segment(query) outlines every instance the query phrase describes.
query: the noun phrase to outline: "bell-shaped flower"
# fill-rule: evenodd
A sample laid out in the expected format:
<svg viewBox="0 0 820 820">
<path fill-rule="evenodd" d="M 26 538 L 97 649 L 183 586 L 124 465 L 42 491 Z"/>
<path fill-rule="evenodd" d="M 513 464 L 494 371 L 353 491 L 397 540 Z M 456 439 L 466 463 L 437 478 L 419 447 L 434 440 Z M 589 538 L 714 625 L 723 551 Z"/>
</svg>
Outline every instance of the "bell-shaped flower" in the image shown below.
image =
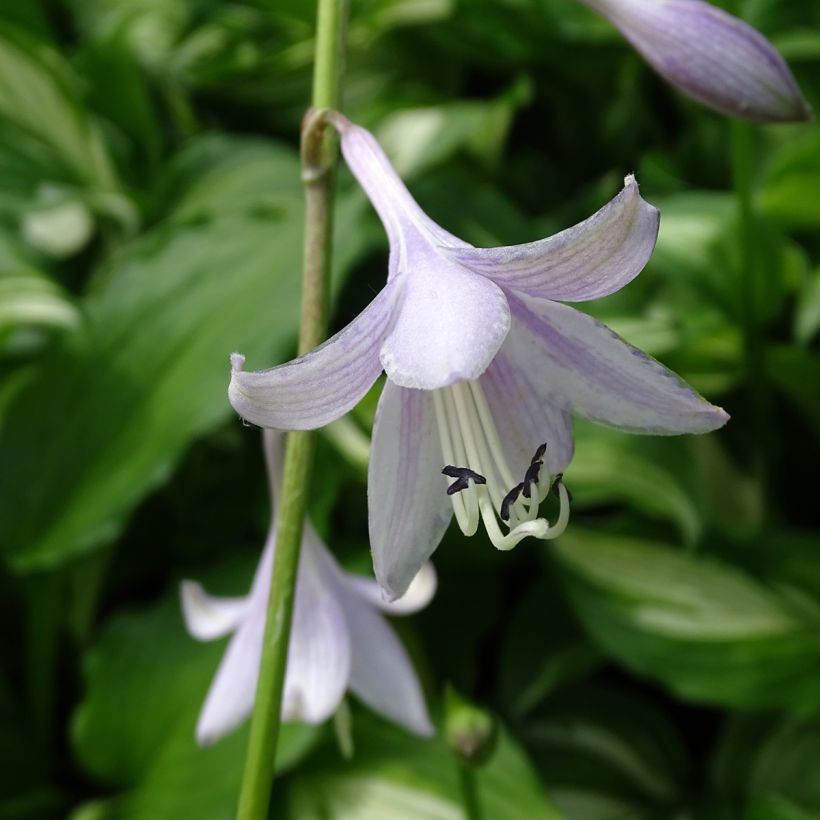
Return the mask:
<svg viewBox="0 0 820 820">
<path fill-rule="evenodd" d="M 348 689 L 376 712 L 420 735 L 429 736 L 433 731 L 420 686 L 404 647 L 381 613 L 396 615 L 410 614 L 427 605 L 435 592 L 436 578 L 432 565 L 425 563 L 402 599 L 386 604 L 375 581 L 343 570 L 306 520 L 299 565 L 282 707 L 282 719 L 317 724 L 332 716 Z M 270 532 L 248 596 L 243 598 L 210 597 L 196 581 L 181 582 L 182 609 L 189 634 L 204 641 L 232 635 L 200 714 L 195 734 L 201 746 L 213 743 L 238 725 L 252 712 L 259 670 L 275 544 L 276 510 L 281 470 L 281 434 L 265 431 L 265 446 L 274 507 Z"/>
<path fill-rule="evenodd" d="M 356 319 L 313 352 L 278 367 L 260 372 L 243 371 L 244 357 L 234 353 L 229 398 L 240 416 L 263 427 L 294 430 L 319 427 L 344 414 L 360 400 L 383 370 L 388 374 L 375 419 L 368 481 L 369 527 L 376 577 L 389 598 L 400 596 L 441 539 L 454 512 L 462 532 L 472 536 L 481 522 L 495 547 L 508 550 L 525 537 L 552 539 L 566 528 L 570 501 L 559 475 L 573 456 L 571 413 L 631 432 L 665 434 L 706 432 L 722 426 L 729 416 L 705 401 L 671 371 L 627 343 L 598 320 L 553 300 L 586 301 L 620 290 L 641 271 L 653 251 L 659 224 L 659 212 L 640 197 L 635 177 L 627 177 L 624 189 L 608 204 L 581 224 L 543 240 L 512 247 L 477 249 L 447 232 L 425 215 L 404 186 L 371 133 L 334 113 L 330 118 L 340 132 L 343 155 L 383 221 L 390 243 L 388 284 Z M 539 515 L 539 505 L 552 489 L 558 497 L 558 510 L 552 522 Z"/>
<path fill-rule="evenodd" d="M 726 115 L 762 122 L 807 120 L 811 115 L 811 109 L 803 97 L 789 68 L 774 46 L 754 28 L 740 19 L 702 0 L 580 0 L 609 19 L 612 23 L 659 74 L 699 102 Z"/>
</svg>

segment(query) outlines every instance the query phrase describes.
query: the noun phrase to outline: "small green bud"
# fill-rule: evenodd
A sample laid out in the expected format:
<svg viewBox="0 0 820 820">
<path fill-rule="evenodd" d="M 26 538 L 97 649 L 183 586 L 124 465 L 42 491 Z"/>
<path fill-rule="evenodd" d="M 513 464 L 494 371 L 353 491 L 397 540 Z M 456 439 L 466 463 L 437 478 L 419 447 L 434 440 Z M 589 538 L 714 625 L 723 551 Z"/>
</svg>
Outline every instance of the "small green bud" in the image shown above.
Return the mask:
<svg viewBox="0 0 820 820">
<path fill-rule="evenodd" d="M 468 701 L 456 692 L 452 687 L 448 686 L 444 698 L 445 722 L 444 730 L 446 742 L 450 748 L 462 761 L 477 766 L 485 764 L 493 754 L 497 738 L 497 722 L 493 715 Z"/>
</svg>

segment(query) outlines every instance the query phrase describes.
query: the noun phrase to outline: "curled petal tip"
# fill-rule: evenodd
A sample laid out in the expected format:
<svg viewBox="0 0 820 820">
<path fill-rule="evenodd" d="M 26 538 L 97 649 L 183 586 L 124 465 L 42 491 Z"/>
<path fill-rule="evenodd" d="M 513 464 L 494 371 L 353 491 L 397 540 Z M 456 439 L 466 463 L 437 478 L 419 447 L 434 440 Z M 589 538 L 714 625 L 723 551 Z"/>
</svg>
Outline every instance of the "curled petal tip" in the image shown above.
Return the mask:
<svg viewBox="0 0 820 820">
<path fill-rule="evenodd" d="M 731 418 L 730 414 L 721 407 L 714 405 L 713 404 L 712 409 L 716 424 L 714 429 L 718 429 L 726 425 Z"/>
<path fill-rule="evenodd" d="M 235 352 L 230 355 L 231 368 L 233 372 L 239 372 L 244 369 L 245 359 L 245 355 Z"/>
<path fill-rule="evenodd" d="M 636 178 L 634 174 L 630 173 L 624 177 L 624 188 L 630 188 L 634 187 L 636 189 L 639 187 Z"/>
</svg>

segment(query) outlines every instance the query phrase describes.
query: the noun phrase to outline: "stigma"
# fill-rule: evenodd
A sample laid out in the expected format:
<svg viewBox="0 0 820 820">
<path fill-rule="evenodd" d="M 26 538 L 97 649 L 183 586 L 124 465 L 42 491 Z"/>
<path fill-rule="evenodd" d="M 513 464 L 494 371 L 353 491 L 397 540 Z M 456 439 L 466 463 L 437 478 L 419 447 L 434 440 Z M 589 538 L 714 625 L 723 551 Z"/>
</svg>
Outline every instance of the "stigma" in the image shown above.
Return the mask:
<svg viewBox="0 0 820 820">
<path fill-rule="evenodd" d="M 481 522 L 494 546 L 502 551 L 511 549 L 527 536 L 549 541 L 564 533 L 569 520 L 570 497 L 560 475 L 550 476 L 544 462 L 547 444 L 538 445 L 524 476 L 514 476 L 507 462 L 490 408 L 479 380 L 459 383 L 434 391 L 433 398 L 444 465 L 443 474 L 455 480 L 446 487 L 458 525 L 465 535 L 474 536 Z M 538 515 L 540 505 L 551 489 L 559 499 L 558 515 L 553 523 Z"/>
</svg>

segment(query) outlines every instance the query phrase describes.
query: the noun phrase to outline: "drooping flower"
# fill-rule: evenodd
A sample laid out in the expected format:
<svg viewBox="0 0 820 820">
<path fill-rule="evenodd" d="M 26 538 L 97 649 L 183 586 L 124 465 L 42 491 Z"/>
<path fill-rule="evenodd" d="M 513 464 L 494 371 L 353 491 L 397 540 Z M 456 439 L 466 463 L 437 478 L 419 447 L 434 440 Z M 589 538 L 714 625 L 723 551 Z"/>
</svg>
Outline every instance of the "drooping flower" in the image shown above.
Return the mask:
<svg viewBox="0 0 820 820">
<path fill-rule="evenodd" d="M 788 66 L 773 45 L 753 27 L 723 10 L 701 0 L 579 0 L 610 20 L 613 24 L 659 74 L 686 93 L 705 105 L 724 114 L 761 122 L 796 121 L 810 119 L 811 112 Z"/>
<path fill-rule="evenodd" d="M 376 577 L 388 597 L 399 597 L 438 544 L 453 514 L 464 533 L 474 535 L 481 521 L 495 547 L 508 550 L 525 537 L 554 538 L 567 527 L 569 495 L 558 477 L 573 455 L 571 413 L 628 431 L 663 434 L 707 432 L 725 424 L 728 414 L 706 402 L 671 371 L 627 343 L 599 321 L 553 300 L 586 301 L 618 291 L 641 271 L 653 251 L 659 224 L 659 212 L 640 197 L 635 177 L 627 177 L 623 191 L 587 220 L 554 236 L 520 246 L 477 249 L 447 232 L 425 215 L 400 180 L 372 134 L 336 113 L 329 117 L 341 134 L 343 156 L 382 219 L 390 244 L 388 284 L 355 320 L 317 349 L 293 361 L 265 371 L 245 372 L 243 356 L 233 354 L 229 401 L 243 418 L 264 427 L 293 430 L 317 428 L 346 413 L 357 403 L 384 369 L 388 377 L 375 417 L 368 483 L 369 525 Z M 553 523 L 538 515 L 539 505 L 552 488 L 559 497 L 559 510 Z"/>
<path fill-rule="evenodd" d="M 401 600 L 386 604 L 375 581 L 343 571 L 306 520 L 300 557 L 282 709 L 282 719 L 317 724 L 332 716 L 348 689 L 375 711 L 420 735 L 429 736 L 433 731 L 415 672 L 402 644 L 381 613 L 396 615 L 411 614 L 427 605 L 435 592 L 436 576 L 431 564 L 424 564 Z M 265 431 L 265 448 L 274 509 L 269 535 L 248 596 L 241 598 L 220 598 L 209 596 L 198 582 L 184 580 L 181 585 L 182 608 L 189 633 L 198 640 L 211 640 L 233 633 L 198 718 L 196 733 L 199 744 L 210 745 L 241 723 L 252 711 L 259 668 L 275 543 L 276 511 L 281 469 L 281 434 Z"/>
</svg>

